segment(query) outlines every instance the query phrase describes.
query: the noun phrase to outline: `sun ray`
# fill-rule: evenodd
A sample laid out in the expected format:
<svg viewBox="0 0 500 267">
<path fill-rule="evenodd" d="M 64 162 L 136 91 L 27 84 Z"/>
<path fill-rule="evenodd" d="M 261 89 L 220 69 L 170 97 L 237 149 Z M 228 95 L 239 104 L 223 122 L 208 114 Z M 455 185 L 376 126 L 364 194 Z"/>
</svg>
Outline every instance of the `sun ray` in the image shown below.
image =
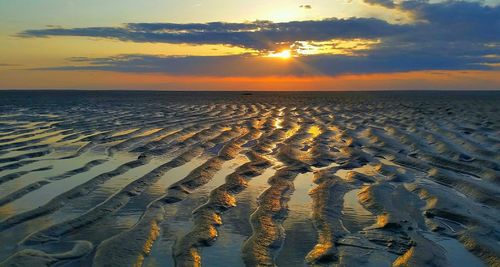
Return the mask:
<svg viewBox="0 0 500 267">
<path fill-rule="evenodd" d="M 280 52 L 271 53 L 266 56 L 269 57 L 273 57 L 278 58 L 287 59 L 293 56 L 291 50 L 287 49 Z"/>
</svg>

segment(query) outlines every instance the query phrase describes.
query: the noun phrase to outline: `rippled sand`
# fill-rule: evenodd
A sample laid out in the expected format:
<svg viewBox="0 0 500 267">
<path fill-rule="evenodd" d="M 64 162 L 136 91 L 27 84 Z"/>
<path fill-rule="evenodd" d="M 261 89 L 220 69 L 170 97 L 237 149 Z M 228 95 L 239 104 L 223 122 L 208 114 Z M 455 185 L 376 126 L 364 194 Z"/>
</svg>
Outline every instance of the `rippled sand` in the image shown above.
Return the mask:
<svg viewBox="0 0 500 267">
<path fill-rule="evenodd" d="M 0 92 L 0 266 L 339 266 L 500 266 L 500 92 L 357 93 L 271 93 L 61 92 Z"/>
</svg>

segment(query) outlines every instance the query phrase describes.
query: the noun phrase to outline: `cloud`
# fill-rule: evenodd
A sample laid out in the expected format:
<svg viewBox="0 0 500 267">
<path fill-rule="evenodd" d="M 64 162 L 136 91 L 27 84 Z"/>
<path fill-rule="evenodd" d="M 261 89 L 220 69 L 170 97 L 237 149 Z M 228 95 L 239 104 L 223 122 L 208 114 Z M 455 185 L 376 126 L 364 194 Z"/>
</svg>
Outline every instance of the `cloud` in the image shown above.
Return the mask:
<svg viewBox="0 0 500 267">
<path fill-rule="evenodd" d="M 364 2 L 368 4 L 375 5 L 383 6 L 388 8 L 392 8 L 396 7 L 396 4 L 391 0 L 364 0 Z"/>
<path fill-rule="evenodd" d="M 422 70 L 492 70 L 496 68 L 483 63 L 493 62 L 496 60 L 479 57 L 459 57 L 455 55 L 441 55 L 435 52 L 427 52 L 422 49 L 409 54 L 403 53 L 396 53 L 388 49 L 381 49 L 367 56 L 331 55 L 319 55 L 298 57 L 289 59 L 279 59 L 249 55 L 213 56 L 181 56 L 129 55 L 101 58 L 82 58 L 70 59 L 75 65 L 59 67 L 46 68 L 42 70 L 91 70 L 138 73 L 160 73 L 183 76 L 220 76 L 224 77 L 239 76 L 255 77 L 260 76 L 334 76 L 344 74 L 361 74 L 387 72 L 402 72 Z"/>
<path fill-rule="evenodd" d="M 374 18 L 352 18 L 281 22 L 261 21 L 238 23 L 217 22 L 205 23 L 131 23 L 118 27 L 52 28 L 23 31 L 18 36 L 26 38 L 64 36 L 76 36 L 105 38 L 136 42 L 181 43 L 197 45 L 202 44 L 219 44 L 247 48 L 264 54 L 286 48 L 293 48 L 296 43 L 302 41 L 323 42 L 327 45 L 332 45 L 331 40 L 337 39 L 347 41 L 355 39 L 376 40 L 375 44 L 352 55 L 337 55 L 327 54 L 294 58 L 287 63 L 254 55 L 245 55 L 210 57 L 174 57 L 127 55 L 116 57 L 94 59 L 84 58 L 72 61 L 73 66 L 59 67 L 64 70 L 87 69 L 132 72 L 161 72 L 178 75 L 253 76 L 270 75 L 336 75 L 344 73 L 362 73 L 425 70 L 450 70 L 471 69 L 486 70 L 498 68 L 500 51 L 500 5 L 490 6 L 477 2 L 451 1 L 433 3 L 423 0 L 412 0 L 395 3 L 389 0 L 364 0 L 368 3 L 404 10 L 413 14 L 416 22 L 409 24 L 397 24 Z M 82 62 L 88 66 L 80 66 Z"/>
<path fill-rule="evenodd" d="M 52 28 L 37 30 L 29 30 L 19 33 L 18 36 L 25 37 L 77 36 L 116 39 L 123 41 L 168 43 L 177 44 L 183 43 L 188 44 L 223 44 L 259 50 L 272 50 L 279 46 L 278 44 L 291 43 L 302 40 L 323 41 L 339 38 L 347 39 L 354 38 L 379 38 L 403 33 L 412 27 L 397 25 L 392 25 L 385 21 L 372 18 L 361 18 L 339 19 L 333 18 L 324 20 L 296 21 L 277 23 L 266 21 L 258 21 L 243 23 L 227 23 L 223 22 L 179 24 L 171 23 L 133 23 L 127 24 L 122 27 L 59 28 Z"/>
<path fill-rule="evenodd" d="M 278 43 L 290 43 L 303 40 L 320 41 L 336 39 L 363 38 L 367 39 L 372 38 L 411 39 L 424 42 L 434 39 L 446 40 L 451 42 L 462 41 L 475 41 L 500 42 L 500 6 L 486 6 L 476 2 L 451 1 L 438 3 L 431 3 L 420 0 L 403 1 L 398 7 L 412 12 L 416 18 L 418 22 L 414 24 L 391 24 L 383 20 L 374 18 L 353 18 L 341 19 L 333 18 L 322 20 L 296 21 L 277 23 L 269 21 L 259 21 L 240 23 L 214 22 L 210 23 L 130 23 L 120 27 L 55 28 L 51 28 L 23 31 L 17 35 L 24 38 L 34 37 L 74 36 L 108 38 L 136 42 L 180 43 L 193 44 L 224 44 L 261 50 L 275 48 Z M 389 6 L 396 5 L 389 0 L 364 0 L 373 3 Z"/>
<path fill-rule="evenodd" d="M 6 67 L 21 66 L 17 64 L 2 63 L 0 63 L 0 67 Z"/>
</svg>

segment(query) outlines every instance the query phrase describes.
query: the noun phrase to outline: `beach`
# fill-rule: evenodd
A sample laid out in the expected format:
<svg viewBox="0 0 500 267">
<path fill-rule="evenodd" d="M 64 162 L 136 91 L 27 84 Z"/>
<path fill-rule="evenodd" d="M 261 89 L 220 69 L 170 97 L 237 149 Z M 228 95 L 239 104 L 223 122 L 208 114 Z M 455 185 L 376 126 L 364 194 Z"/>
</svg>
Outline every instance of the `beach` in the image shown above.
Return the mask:
<svg viewBox="0 0 500 267">
<path fill-rule="evenodd" d="M 1 91 L 0 96 L 0 266 L 347 266 L 500 266 L 500 92 L 436 92 L 245 92 Z"/>
</svg>

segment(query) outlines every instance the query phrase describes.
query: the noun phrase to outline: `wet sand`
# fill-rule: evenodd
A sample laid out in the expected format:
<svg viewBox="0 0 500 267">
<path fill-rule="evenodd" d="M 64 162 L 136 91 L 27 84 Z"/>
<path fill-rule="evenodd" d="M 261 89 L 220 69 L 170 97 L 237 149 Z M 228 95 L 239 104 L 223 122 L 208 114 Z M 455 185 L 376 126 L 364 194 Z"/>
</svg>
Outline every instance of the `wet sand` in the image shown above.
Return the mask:
<svg viewBox="0 0 500 267">
<path fill-rule="evenodd" d="M 0 92 L 0 266 L 410 266 L 500 266 L 500 92 L 262 93 L 100 92 L 43 92 Z"/>
</svg>

